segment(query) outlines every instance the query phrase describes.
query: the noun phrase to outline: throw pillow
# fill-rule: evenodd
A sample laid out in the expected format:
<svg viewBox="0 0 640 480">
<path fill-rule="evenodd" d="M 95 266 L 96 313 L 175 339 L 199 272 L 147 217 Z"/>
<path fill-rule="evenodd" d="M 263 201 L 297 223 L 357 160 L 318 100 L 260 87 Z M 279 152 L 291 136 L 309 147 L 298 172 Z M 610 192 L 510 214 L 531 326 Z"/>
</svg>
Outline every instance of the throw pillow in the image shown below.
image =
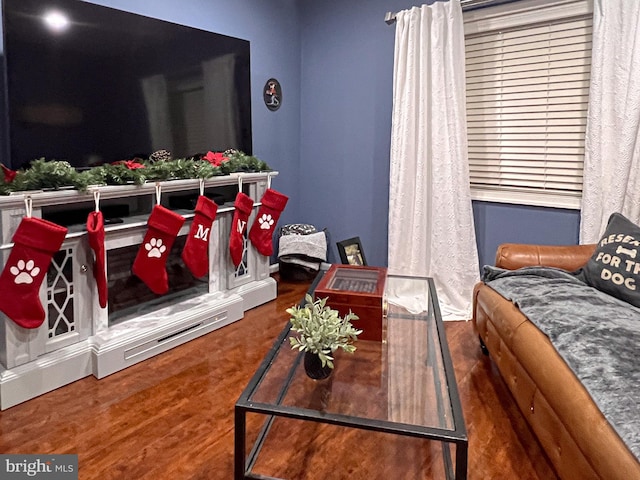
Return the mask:
<svg viewBox="0 0 640 480">
<path fill-rule="evenodd" d="M 619 213 L 614 213 L 610 217 L 605 231 L 596 248 L 595 252 L 587 263 L 577 274 L 584 282 L 597 289 L 617 298 L 625 301 L 640 308 L 640 227 L 636 225 Z"/>
</svg>

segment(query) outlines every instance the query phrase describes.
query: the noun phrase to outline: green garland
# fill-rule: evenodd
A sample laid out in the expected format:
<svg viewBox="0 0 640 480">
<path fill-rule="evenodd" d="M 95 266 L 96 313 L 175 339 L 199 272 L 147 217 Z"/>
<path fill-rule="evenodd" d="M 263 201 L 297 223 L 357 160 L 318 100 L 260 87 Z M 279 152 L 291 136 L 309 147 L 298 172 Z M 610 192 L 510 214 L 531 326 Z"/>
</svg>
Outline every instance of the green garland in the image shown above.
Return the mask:
<svg viewBox="0 0 640 480">
<path fill-rule="evenodd" d="M 90 185 L 122 185 L 131 184 L 140 185 L 148 181 L 164 181 L 180 179 L 204 179 L 239 172 L 259 172 L 272 170 L 265 162 L 239 151 L 232 150 L 224 153 L 225 160 L 216 165 L 204 159 L 195 158 L 181 159 L 139 160 L 100 165 L 84 171 L 79 172 L 66 161 L 47 161 L 43 158 L 33 160 L 28 168 L 16 171 L 13 180 L 7 179 L 5 173 L 0 169 L 0 195 L 7 195 L 13 192 L 48 189 L 58 190 L 64 187 L 72 187 L 80 191 L 86 191 Z"/>
</svg>

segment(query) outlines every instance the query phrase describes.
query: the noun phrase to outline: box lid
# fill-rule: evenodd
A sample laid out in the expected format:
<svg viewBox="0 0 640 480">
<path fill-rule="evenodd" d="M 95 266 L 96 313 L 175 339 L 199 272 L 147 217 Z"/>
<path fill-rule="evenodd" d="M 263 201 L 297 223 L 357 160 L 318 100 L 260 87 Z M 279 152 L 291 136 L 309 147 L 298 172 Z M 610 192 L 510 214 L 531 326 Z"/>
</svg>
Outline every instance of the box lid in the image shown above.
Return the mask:
<svg viewBox="0 0 640 480">
<path fill-rule="evenodd" d="M 384 292 L 387 271 L 386 267 L 376 267 L 336 264 L 333 264 L 321 280 L 315 290 L 316 297 L 330 296 L 332 303 L 340 303 L 354 305 L 380 305 Z"/>
</svg>

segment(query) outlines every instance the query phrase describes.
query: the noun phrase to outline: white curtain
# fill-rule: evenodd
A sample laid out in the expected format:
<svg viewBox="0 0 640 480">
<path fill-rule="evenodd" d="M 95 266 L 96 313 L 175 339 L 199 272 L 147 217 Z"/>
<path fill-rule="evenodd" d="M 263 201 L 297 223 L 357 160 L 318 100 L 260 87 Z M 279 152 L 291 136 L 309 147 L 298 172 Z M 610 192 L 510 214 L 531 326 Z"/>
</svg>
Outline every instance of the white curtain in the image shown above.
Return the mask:
<svg viewBox="0 0 640 480">
<path fill-rule="evenodd" d="M 434 277 L 444 320 L 471 319 L 472 288 L 480 277 L 470 192 L 467 150 L 465 100 L 465 61 L 463 19 L 459 0 L 447 2 L 437 2 L 430 6 L 414 7 L 397 14 L 394 67 L 392 129 L 390 160 L 389 243 L 388 264 L 390 273 Z"/>
<path fill-rule="evenodd" d="M 640 2 L 636 0 L 594 0 L 594 7 L 591 79 L 585 145 L 585 155 L 580 237 L 581 244 L 597 242 L 611 213 L 620 212 L 635 223 L 640 223 Z"/>
<path fill-rule="evenodd" d="M 154 151 L 162 149 L 173 151 L 171 116 L 169 112 L 169 100 L 168 87 L 166 79 L 163 75 L 156 75 L 141 79 L 141 85 L 143 92 L 147 113 L 147 120 L 149 125 L 152 148 Z"/>
</svg>

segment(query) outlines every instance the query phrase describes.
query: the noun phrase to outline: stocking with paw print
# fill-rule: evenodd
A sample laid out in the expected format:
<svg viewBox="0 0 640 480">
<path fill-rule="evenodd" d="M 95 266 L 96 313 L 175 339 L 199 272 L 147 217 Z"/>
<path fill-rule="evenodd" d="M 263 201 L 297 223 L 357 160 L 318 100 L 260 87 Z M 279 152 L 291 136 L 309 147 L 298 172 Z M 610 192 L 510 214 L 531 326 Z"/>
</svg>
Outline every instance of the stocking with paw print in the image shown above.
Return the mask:
<svg viewBox="0 0 640 480">
<path fill-rule="evenodd" d="M 39 298 L 40 287 L 47 273 L 53 256 L 60 248 L 66 236 L 67 228 L 39 218 L 24 217 L 19 225 L 12 239 L 14 244 L 6 264 L 0 277 L 0 310 L 18 325 L 28 329 L 38 328 L 43 322 L 45 318 L 45 312 Z"/>
<path fill-rule="evenodd" d="M 256 218 L 249 233 L 249 238 L 260 254 L 265 256 L 269 256 L 273 254 L 273 232 L 280 216 L 288 201 L 288 197 L 268 187 L 263 196 L 261 202 L 262 204 L 257 213 Z"/>
<path fill-rule="evenodd" d="M 168 281 L 168 275 L 166 271 L 166 262 L 177 235 L 185 220 L 182 216 L 167 209 L 160 205 L 156 205 L 153 210 L 147 222 L 148 229 L 134 261 L 132 271 L 139 278 L 156 294 L 166 294 L 169 288 Z"/>
</svg>

